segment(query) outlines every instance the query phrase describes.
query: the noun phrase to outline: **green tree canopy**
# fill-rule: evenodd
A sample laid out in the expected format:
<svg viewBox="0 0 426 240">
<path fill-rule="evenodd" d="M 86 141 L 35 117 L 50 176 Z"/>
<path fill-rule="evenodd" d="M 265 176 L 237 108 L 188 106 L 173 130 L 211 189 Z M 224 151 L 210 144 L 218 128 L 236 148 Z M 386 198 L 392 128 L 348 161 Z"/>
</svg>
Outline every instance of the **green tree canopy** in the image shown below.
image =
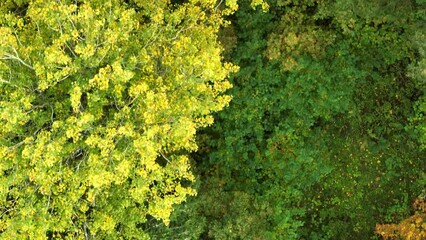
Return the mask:
<svg viewBox="0 0 426 240">
<path fill-rule="evenodd" d="M 425 4 L 420 1 L 278 0 L 270 0 L 267 14 L 259 9 L 253 10 L 248 1 L 240 1 L 240 7 L 231 20 L 231 27 L 222 30 L 224 44 L 227 48 L 226 56 L 241 69 L 230 78 L 234 87 L 228 91 L 233 97 L 229 107 L 217 114 L 215 124 L 199 136 L 203 151 L 194 154 L 195 168 L 200 180 L 198 195 L 188 203 L 179 207 L 168 229 L 152 229 L 159 239 L 172 239 L 178 234 L 193 239 L 375 239 L 375 223 L 398 222 L 410 214 L 412 201 L 426 188 L 421 177 L 426 170 L 424 146 L 424 59 Z"/>
</svg>

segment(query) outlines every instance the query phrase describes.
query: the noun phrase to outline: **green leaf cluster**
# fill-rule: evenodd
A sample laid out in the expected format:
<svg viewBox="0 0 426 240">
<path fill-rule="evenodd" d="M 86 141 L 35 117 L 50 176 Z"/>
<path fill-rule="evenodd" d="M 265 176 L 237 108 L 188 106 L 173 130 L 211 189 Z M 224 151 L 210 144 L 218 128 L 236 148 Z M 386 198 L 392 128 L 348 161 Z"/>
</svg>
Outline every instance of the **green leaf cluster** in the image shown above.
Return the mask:
<svg viewBox="0 0 426 240">
<path fill-rule="evenodd" d="M 248 1 L 241 1 L 240 7 L 231 20 L 231 26 L 221 32 L 227 58 L 241 68 L 231 79 L 233 87 L 229 92 L 233 97 L 229 107 L 217 114 L 215 124 L 200 134 L 199 139 L 202 149 L 193 155 L 195 170 L 199 177 L 198 196 L 186 203 L 174 214 L 170 229 L 158 228 L 150 231 L 160 239 L 173 239 L 173 233 L 192 239 L 375 239 L 374 227 L 377 223 L 396 222 L 410 215 L 412 201 L 426 188 L 420 179 L 426 169 L 424 158 L 424 42 L 424 4 L 407 1 L 403 4 L 396 1 L 329 1 L 325 0 L 289 1 L 268 1 L 269 11 L 253 10 Z"/>
</svg>

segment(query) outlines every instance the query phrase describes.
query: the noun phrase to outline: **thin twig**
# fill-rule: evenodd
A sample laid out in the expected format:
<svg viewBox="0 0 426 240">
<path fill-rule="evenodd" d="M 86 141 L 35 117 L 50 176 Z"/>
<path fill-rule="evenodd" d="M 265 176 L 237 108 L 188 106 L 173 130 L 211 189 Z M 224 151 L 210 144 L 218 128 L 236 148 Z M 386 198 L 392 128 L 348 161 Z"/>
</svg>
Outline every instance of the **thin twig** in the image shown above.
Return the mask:
<svg viewBox="0 0 426 240">
<path fill-rule="evenodd" d="M 169 163 L 171 163 L 171 161 L 160 151 L 161 156 Z"/>
<path fill-rule="evenodd" d="M 1 58 L 1 59 L 6 60 L 16 60 L 18 61 L 25 66 L 33 70 L 35 69 L 30 65 L 21 59 L 18 54 L 15 48 L 12 48 L 12 49 L 15 53 L 15 55 L 13 55 L 9 53 L 7 53 L 3 56 L 6 56 Z"/>
<path fill-rule="evenodd" d="M 215 12 L 216 12 L 219 6 L 222 4 L 223 0 L 222 0 L 215 6 L 214 11 Z"/>
</svg>

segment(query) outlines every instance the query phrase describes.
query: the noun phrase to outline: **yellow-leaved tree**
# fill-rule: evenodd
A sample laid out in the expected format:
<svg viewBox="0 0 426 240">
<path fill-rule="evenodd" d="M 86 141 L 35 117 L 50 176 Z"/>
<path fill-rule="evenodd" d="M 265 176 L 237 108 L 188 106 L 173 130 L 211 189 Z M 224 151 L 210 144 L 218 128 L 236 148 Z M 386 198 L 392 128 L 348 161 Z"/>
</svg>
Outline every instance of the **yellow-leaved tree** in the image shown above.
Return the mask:
<svg viewBox="0 0 426 240">
<path fill-rule="evenodd" d="M 220 7 L 215 0 L 193 0 L 178 4 L 163 0 L 7 0 L 0 5 L 0 239 L 43 239 L 54 238 L 77 239 L 148 239 L 141 226 L 148 215 L 167 223 L 174 204 L 182 203 L 188 195 L 195 195 L 190 183 L 194 180 L 187 157 L 188 152 L 198 150 L 194 138 L 197 129 L 213 123 L 212 113 L 220 110 L 228 104 L 230 97 L 222 94 L 232 86 L 225 77 L 237 68 L 221 61 L 221 48 L 217 40 L 217 32 L 224 23 L 223 17 L 237 8 L 236 1 L 226 1 Z"/>
</svg>

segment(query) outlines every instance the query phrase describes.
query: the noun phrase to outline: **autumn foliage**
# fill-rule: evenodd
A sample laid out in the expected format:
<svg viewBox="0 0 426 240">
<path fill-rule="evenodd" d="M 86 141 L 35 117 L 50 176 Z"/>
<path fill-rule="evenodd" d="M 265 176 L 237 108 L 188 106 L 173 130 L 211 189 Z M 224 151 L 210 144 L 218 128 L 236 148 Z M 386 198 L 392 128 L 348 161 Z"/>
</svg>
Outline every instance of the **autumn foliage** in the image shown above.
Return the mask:
<svg viewBox="0 0 426 240">
<path fill-rule="evenodd" d="M 376 226 L 376 233 L 380 234 L 384 239 L 398 239 L 417 240 L 426 239 L 426 204 L 425 200 L 421 199 L 416 199 L 413 205 L 415 210 L 415 214 L 405 219 L 398 224 L 384 224 Z"/>
<path fill-rule="evenodd" d="M 223 12 L 215 9 L 215 1 L 197 1 L 175 6 L 166 1 L 123 1 L 119 0 L 57 1 L 32 0 L 28 1 L 8 1 L 0 5 L 0 160 L 0 206 L 2 210 L 0 221 L 1 239 L 89 238 L 107 239 L 147 237 L 140 226 L 148 215 L 168 224 L 172 206 L 185 200 L 186 196 L 196 194 L 191 185 L 195 178 L 190 170 L 187 153 L 196 150 L 195 136 L 197 129 L 213 124 L 212 113 L 220 110 L 228 104 L 231 97 L 223 94 L 231 85 L 226 79 L 227 75 L 236 69 L 232 64 L 223 63 L 220 55 L 221 49 L 215 35 L 222 23 Z"/>
<path fill-rule="evenodd" d="M 412 203 L 426 188 L 426 0 L 0 0 L 0 239 L 280 239 L 290 240 L 307 239 L 425 239 L 425 201 L 416 200 L 413 213 Z"/>
</svg>

